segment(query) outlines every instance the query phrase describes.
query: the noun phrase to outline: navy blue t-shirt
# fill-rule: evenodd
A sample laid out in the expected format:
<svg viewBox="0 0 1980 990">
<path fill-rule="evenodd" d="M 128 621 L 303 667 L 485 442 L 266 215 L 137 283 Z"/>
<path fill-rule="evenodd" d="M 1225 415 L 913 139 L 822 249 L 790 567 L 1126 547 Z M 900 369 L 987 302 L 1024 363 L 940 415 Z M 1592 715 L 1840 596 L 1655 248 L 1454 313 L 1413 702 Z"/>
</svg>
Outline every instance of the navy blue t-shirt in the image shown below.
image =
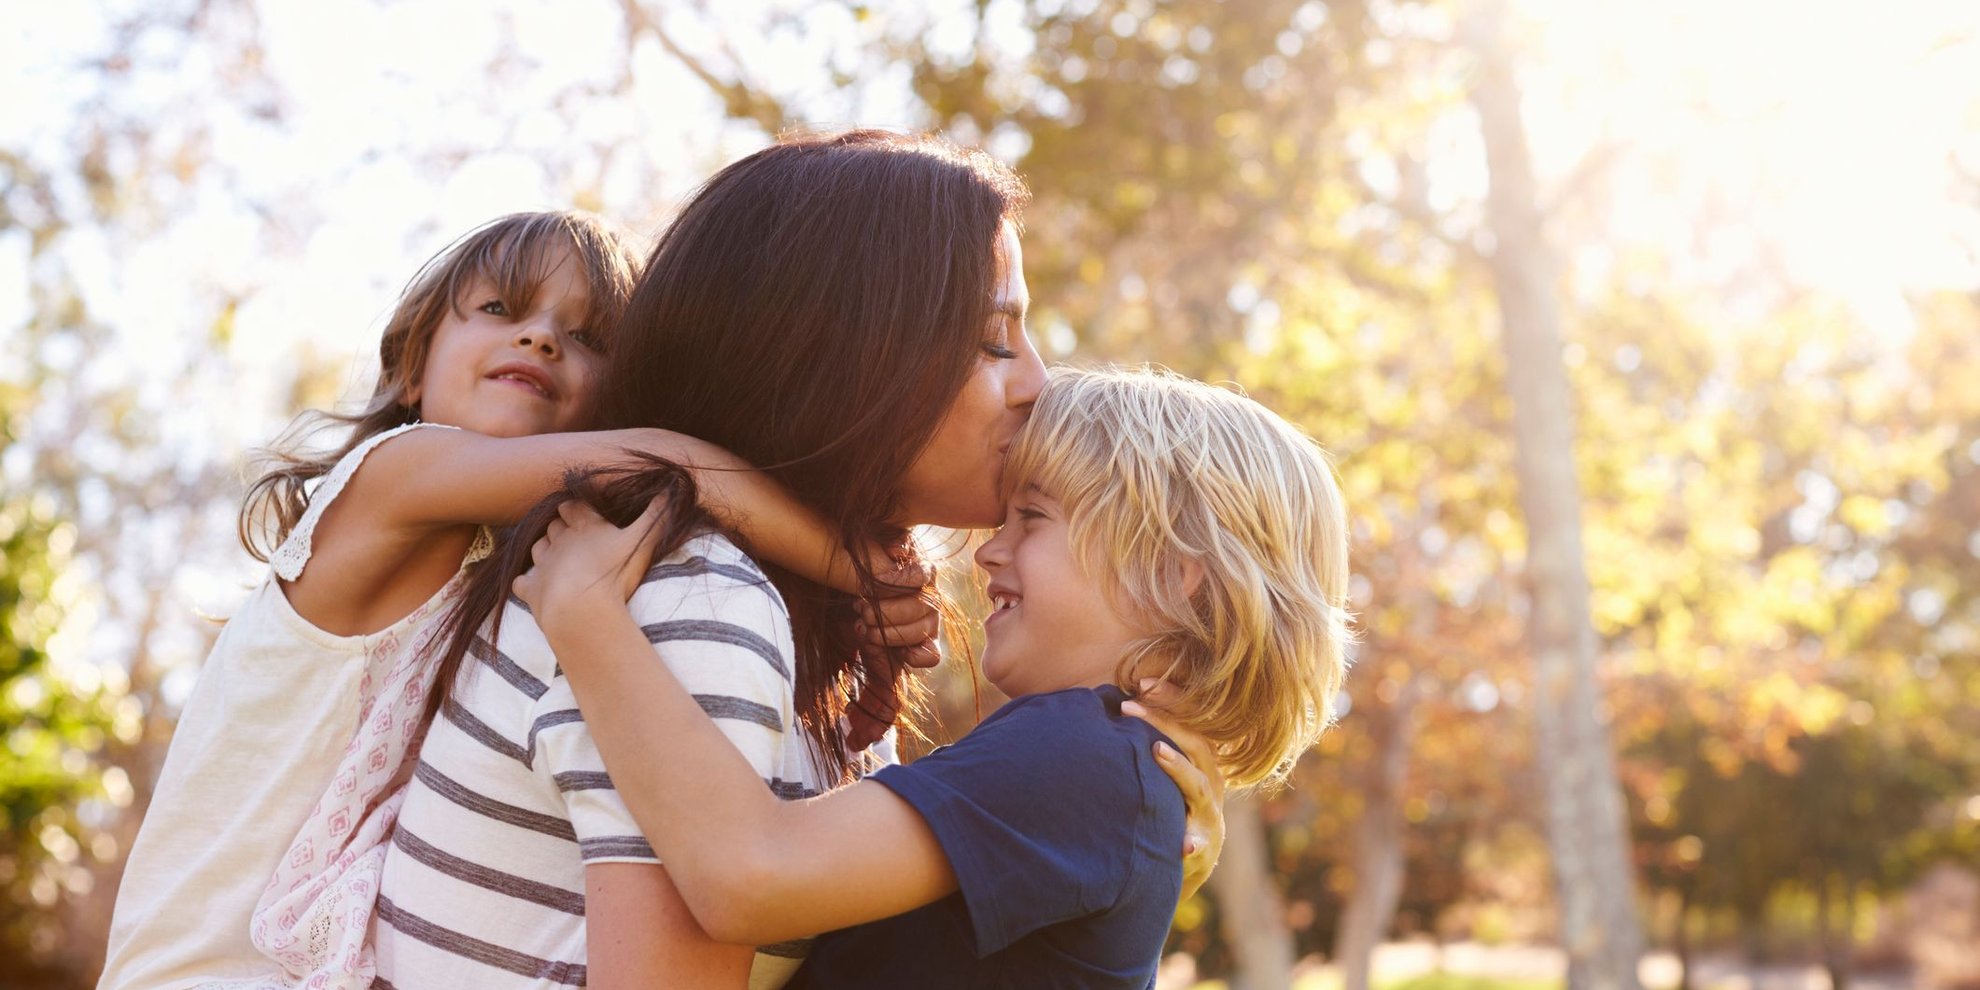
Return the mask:
<svg viewBox="0 0 1980 990">
<path fill-rule="evenodd" d="M 999 709 L 964 738 L 909 765 L 884 768 L 872 776 L 913 806 L 934 832 L 958 878 L 959 892 L 917 910 L 822 936 L 790 986 L 801 988 L 1149 988 L 1181 889 L 1185 809 L 1178 789 L 1153 760 L 1152 745 L 1164 737 L 1149 724 L 1119 713 L 1120 690 L 1076 688 L 1017 699 Z"/>
</svg>

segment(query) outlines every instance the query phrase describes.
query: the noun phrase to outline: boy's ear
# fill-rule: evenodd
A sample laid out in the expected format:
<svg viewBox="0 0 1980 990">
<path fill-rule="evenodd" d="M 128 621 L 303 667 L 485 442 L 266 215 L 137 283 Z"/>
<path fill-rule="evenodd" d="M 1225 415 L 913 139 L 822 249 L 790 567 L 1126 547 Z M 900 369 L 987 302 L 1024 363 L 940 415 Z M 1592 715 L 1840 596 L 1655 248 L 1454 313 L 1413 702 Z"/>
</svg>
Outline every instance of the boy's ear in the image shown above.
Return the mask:
<svg viewBox="0 0 1980 990">
<path fill-rule="evenodd" d="M 1194 558 L 1184 558 L 1181 563 L 1181 573 L 1185 598 L 1194 598 L 1195 594 L 1200 590 L 1206 573 L 1202 564 Z"/>
</svg>

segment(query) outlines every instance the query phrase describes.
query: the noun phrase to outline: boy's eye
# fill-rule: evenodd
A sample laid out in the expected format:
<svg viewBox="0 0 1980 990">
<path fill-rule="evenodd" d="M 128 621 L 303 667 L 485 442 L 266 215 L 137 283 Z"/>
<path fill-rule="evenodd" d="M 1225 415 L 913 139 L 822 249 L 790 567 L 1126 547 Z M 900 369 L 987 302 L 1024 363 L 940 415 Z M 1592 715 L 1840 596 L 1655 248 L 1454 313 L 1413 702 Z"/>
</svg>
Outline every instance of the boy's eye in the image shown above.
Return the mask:
<svg viewBox="0 0 1980 990">
<path fill-rule="evenodd" d="M 477 307 L 479 311 L 500 317 L 505 317 L 509 315 L 506 305 L 500 299 L 491 299 Z"/>
</svg>

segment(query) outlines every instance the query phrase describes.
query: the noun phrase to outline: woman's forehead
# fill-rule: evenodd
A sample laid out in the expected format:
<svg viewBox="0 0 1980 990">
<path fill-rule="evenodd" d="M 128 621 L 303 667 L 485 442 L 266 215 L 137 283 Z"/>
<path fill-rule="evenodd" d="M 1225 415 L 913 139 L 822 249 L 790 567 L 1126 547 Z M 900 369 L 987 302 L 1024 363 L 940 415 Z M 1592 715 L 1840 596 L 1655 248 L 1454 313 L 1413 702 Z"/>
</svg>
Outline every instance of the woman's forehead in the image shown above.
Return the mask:
<svg viewBox="0 0 1980 990">
<path fill-rule="evenodd" d="M 993 303 L 999 311 L 1013 311 L 1020 316 L 1029 305 L 1028 287 L 1024 279 L 1022 248 L 1014 225 L 1007 221 L 1001 227 L 997 248 L 998 282 L 993 288 Z"/>
</svg>

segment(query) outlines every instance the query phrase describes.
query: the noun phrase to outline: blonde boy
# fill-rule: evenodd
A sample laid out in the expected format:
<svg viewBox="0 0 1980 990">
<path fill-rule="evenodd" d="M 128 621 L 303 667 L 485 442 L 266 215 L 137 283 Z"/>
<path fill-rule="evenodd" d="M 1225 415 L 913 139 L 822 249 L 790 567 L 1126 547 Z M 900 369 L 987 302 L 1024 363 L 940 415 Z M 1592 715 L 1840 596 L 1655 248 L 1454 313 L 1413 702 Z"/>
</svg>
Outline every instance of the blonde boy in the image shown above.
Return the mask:
<svg viewBox="0 0 1980 990">
<path fill-rule="evenodd" d="M 627 551 L 665 528 L 662 506 L 625 532 L 572 504 L 534 547 L 535 570 L 517 581 L 571 681 L 614 778 L 688 910 L 717 941 L 763 945 L 822 932 L 793 987 L 1057 986 L 1148 987 L 1180 892 L 1183 801 L 1155 761 L 1180 759 L 1157 728 L 1122 711 L 1149 678 L 1175 685 L 1164 714 L 1216 746 L 1226 778 L 1237 787 L 1278 783 L 1322 730 L 1344 672 L 1347 531 L 1341 493 L 1318 445 L 1244 396 L 1160 371 L 1059 371 L 1050 379 L 1007 459 L 1005 525 L 977 553 L 995 609 L 985 622 L 984 673 L 1013 700 L 954 745 L 814 799 L 779 802 L 678 684 L 624 611 L 624 589 L 636 583 L 646 555 Z"/>
</svg>

